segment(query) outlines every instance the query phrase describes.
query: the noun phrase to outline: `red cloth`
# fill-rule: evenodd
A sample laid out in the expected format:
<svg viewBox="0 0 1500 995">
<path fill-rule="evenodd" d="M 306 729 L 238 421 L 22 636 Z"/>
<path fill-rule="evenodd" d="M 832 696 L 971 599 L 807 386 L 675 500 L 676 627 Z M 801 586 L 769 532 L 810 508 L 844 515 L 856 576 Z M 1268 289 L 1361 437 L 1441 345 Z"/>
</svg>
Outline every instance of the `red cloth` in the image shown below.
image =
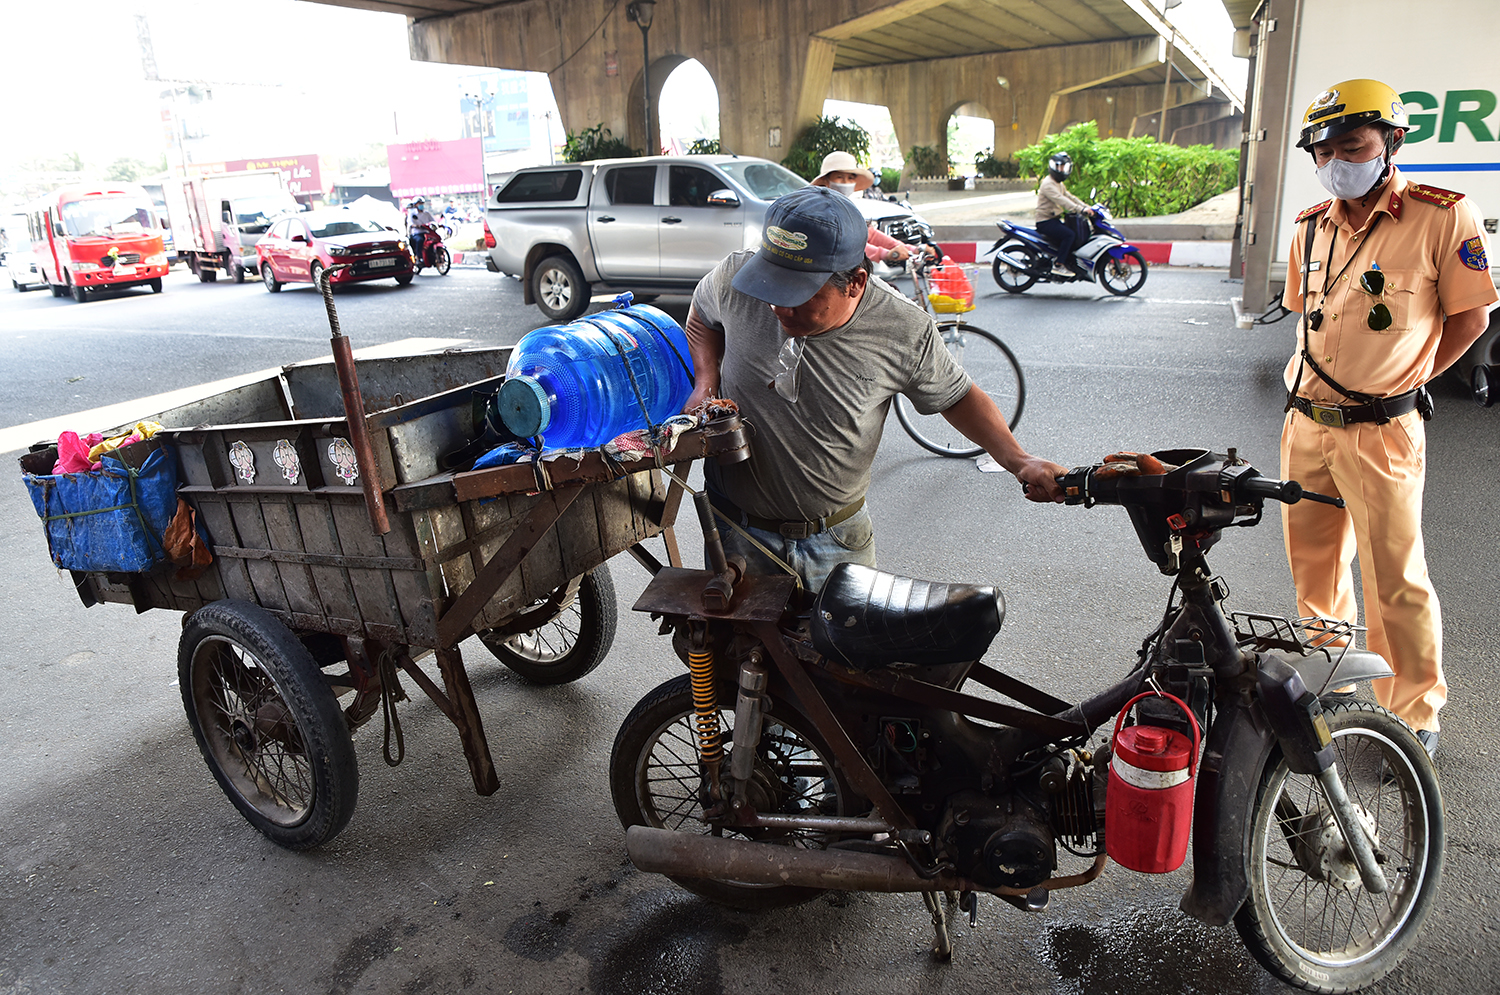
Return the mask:
<svg viewBox="0 0 1500 995">
<path fill-rule="evenodd" d="M 89 450 L 103 440 L 99 433 L 93 433 L 81 438 L 76 432 L 66 431 L 61 433 L 58 438 L 58 458 L 53 468 L 53 474 L 80 472 L 100 469 L 103 463 L 91 461 L 88 457 Z"/>
</svg>

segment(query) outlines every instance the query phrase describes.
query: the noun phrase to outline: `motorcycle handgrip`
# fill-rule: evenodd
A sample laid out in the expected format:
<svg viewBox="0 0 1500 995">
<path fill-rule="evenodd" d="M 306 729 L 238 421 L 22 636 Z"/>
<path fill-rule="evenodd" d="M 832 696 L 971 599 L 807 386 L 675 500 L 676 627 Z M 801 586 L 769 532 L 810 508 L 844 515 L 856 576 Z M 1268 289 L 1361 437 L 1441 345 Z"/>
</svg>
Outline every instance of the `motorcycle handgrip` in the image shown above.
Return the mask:
<svg viewBox="0 0 1500 995">
<path fill-rule="evenodd" d="M 1246 496 L 1256 496 L 1278 500 L 1290 505 L 1305 499 L 1341 508 L 1345 506 L 1342 498 L 1332 497 L 1304 490 L 1298 481 L 1292 480 L 1285 481 L 1259 476 L 1240 479 L 1239 483 Z"/>
</svg>

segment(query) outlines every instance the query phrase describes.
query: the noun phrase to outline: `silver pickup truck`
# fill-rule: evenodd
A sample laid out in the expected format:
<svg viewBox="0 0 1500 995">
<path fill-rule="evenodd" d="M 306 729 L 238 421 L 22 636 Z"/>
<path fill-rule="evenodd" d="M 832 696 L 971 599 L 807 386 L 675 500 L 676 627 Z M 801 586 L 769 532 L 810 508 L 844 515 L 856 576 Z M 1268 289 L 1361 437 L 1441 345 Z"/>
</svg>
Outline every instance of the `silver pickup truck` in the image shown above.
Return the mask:
<svg viewBox="0 0 1500 995">
<path fill-rule="evenodd" d="M 632 290 L 638 297 L 691 293 L 700 278 L 730 252 L 758 246 L 766 210 L 777 197 L 806 185 L 806 181 L 778 164 L 754 157 L 693 155 L 603 160 L 526 168 L 516 172 L 491 198 L 486 216 L 497 243 L 490 251 L 493 268 L 522 280 L 526 303 L 536 305 L 551 322 L 565 322 L 585 312 L 592 295 Z M 932 238 L 931 228 L 904 206 L 889 200 L 855 199 L 865 217 L 896 238 L 911 242 Z"/>
</svg>

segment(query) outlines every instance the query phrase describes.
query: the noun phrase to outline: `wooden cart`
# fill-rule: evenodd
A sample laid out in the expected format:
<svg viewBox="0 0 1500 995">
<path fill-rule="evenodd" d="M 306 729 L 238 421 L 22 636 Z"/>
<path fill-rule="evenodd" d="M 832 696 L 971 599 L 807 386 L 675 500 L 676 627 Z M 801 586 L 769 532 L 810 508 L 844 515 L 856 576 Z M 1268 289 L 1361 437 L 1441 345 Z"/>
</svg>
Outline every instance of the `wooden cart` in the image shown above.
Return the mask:
<svg viewBox="0 0 1500 995">
<path fill-rule="evenodd" d="M 346 825 L 355 807 L 359 781 L 350 731 L 383 712 L 387 762 L 397 762 L 403 745 L 396 708 L 402 672 L 456 725 L 477 792 L 490 795 L 499 784 L 458 643 L 474 633 L 509 667 L 542 684 L 573 680 L 593 670 L 610 647 L 617 608 L 605 561 L 628 549 L 653 568 L 661 566 L 639 543 L 664 534 L 668 561 L 679 562 L 670 531 L 683 490 L 674 480 L 668 487 L 651 459 L 626 464 L 595 450 L 573 457 L 453 475 L 439 471 L 439 458 L 475 437 L 474 397 L 494 390 L 503 378 L 509 349 L 484 349 L 361 361 L 356 364 L 368 458 L 358 459 L 334 362 L 288 365 L 278 375 L 154 416 L 178 462 L 179 490 L 208 538 L 214 563 L 194 580 L 180 579 L 170 564 L 145 574 L 73 573 L 83 603 L 114 602 L 186 612 L 178 660 L 184 706 L 206 761 L 230 799 L 251 823 L 280 845 L 301 850 L 331 839 Z M 743 451 L 744 435 L 735 420 L 686 431 L 662 461 L 683 471 L 693 458 Z M 372 528 L 374 493 L 390 531 Z M 437 677 L 418 664 L 431 651 Z"/>
</svg>

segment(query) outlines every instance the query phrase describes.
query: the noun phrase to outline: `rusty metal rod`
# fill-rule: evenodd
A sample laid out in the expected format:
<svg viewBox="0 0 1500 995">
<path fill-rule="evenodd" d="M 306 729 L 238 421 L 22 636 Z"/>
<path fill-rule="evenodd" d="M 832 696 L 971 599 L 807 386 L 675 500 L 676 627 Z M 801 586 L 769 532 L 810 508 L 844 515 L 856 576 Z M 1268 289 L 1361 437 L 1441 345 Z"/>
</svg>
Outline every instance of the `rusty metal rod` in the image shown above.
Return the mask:
<svg viewBox="0 0 1500 995">
<path fill-rule="evenodd" d="M 677 877 L 706 878 L 752 884 L 784 885 L 835 890 L 885 892 L 976 891 L 999 895 L 1027 895 L 1033 888 L 988 887 L 950 873 L 924 879 L 903 858 L 849 850 L 812 850 L 632 825 L 626 835 L 628 857 L 639 870 Z M 1054 891 L 1087 883 L 1098 877 L 1108 860 L 1101 853 L 1087 872 L 1047 880 L 1038 886 Z"/>
<path fill-rule="evenodd" d="M 379 467 L 368 432 L 363 401 L 349 339 L 341 332 L 331 290 L 330 278 L 333 271 L 348 268 L 351 264 L 341 263 L 326 268 L 319 275 L 318 286 L 324 300 L 331 331 L 330 345 L 341 391 L 350 443 L 359 465 L 361 484 L 373 532 L 379 536 L 391 531 L 380 483 Z"/>
</svg>

